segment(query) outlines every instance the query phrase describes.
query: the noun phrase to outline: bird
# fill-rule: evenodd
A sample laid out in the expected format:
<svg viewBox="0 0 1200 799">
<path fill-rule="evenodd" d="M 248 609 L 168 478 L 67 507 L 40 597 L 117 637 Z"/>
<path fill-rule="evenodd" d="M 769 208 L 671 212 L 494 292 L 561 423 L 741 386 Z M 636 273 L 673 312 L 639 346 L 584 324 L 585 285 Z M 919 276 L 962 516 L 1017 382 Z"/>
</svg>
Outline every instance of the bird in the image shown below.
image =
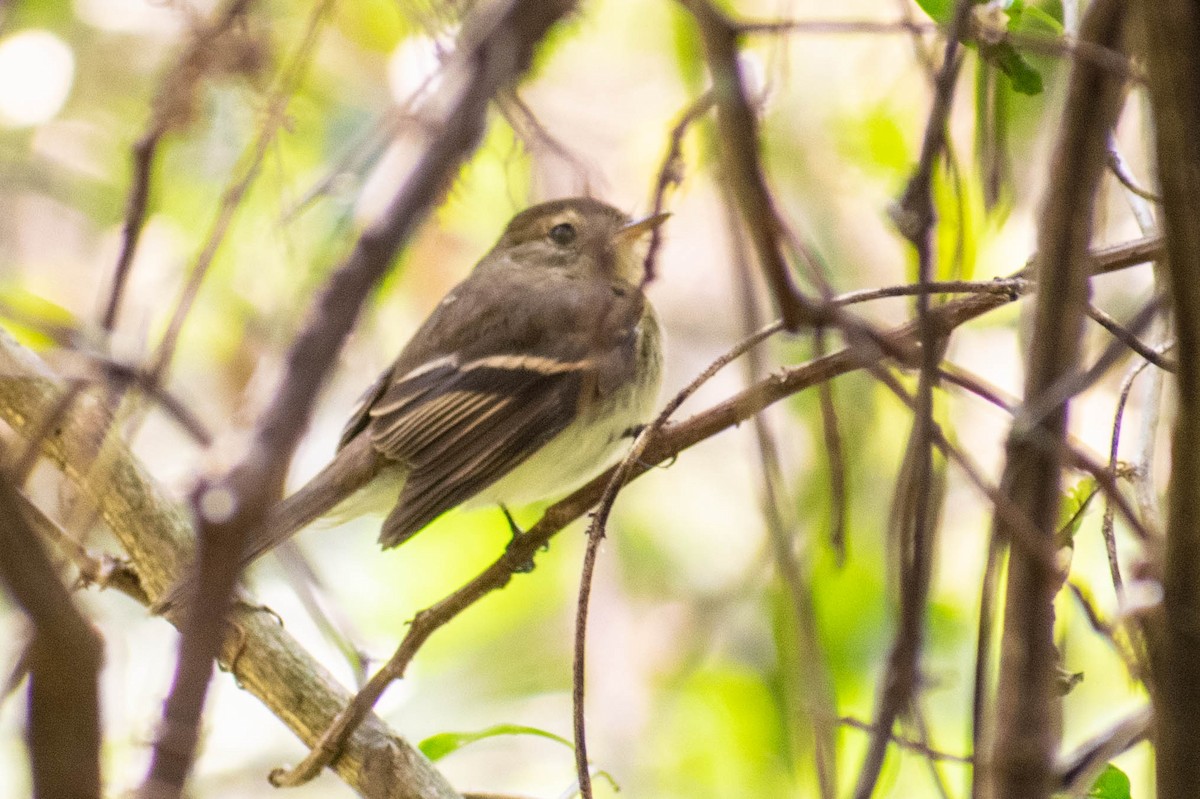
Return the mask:
<svg viewBox="0 0 1200 799">
<path fill-rule="evenodd" d="M 615 207 L 590 197 L 576 197 L 540 203 L 517 214 L 467 277 L 442 298 L 395 359 L 361 397 L 344 427 L 333 459 L 300 489 L 278 503 L 242 553 L 243 568 L 321 517 L 349 518 L 372 512 L 385 512 L 378 543 L 385 549 L 406 542 L 444 512 L 461 505 L 498 504 L 513 525 L 507 508 L 566 495 L 609 467 L 651 413 L 660 388 L 663 361 L 662 336 L 656 313 L 645 293 L 646 274 L 638 243 L 670 215 L 661 212 L 635 221 Z M 172 605 L 186 588 L 186 578 L 158 604 L 161 610 Z"/>
</svg>

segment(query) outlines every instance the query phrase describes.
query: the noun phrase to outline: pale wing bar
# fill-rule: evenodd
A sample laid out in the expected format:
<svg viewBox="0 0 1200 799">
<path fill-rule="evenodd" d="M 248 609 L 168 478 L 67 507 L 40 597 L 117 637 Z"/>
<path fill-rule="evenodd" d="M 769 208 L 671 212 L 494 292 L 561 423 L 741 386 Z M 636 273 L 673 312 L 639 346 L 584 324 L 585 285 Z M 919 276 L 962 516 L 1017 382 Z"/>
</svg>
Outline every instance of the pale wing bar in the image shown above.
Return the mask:
<svg viewBox="0 0 1200 799">
<path fill-rule="evenodd" d="M 384 547 L 401 543 L 446 510 L 457 505 L 490 485 L 563 430 L 575 416 L 584 374 L 590 361 L 560 361 L 546 357 L 501 355 L 480 359 L 458 367 L 448 363 L 414 370 L 383 393 L 369 411 L 368 433 L 380 453 L 410 468 L 398 505 L 384 523 L 380 539 Z"/>
</svg>

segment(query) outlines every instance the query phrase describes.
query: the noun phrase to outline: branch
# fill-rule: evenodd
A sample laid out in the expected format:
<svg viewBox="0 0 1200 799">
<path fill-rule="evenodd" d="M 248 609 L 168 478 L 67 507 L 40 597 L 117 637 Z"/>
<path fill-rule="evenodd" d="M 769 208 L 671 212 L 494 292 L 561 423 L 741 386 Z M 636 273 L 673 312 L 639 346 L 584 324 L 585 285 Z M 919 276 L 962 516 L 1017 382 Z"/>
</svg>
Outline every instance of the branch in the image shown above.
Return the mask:
<svg viewBox="0 0 1200 799">
<path fill-rule="evenodd" d="M 738 60 L 740 28 L 707 0 L 680 0 L 695 19 L 700 31 L 710 72 L 717 111 L 717 128 L 720 145 L 721 172 L 729 182 L 786 329 L 793 332 L 803 326 L 819 326 L 826 315 L 794 285 L 779 239 L 782 224 L 767 187 L 759 155 L 757 121 L 748 99 Z"/>
<path fill-rule="evenodd" d="M 1200 758 L 1196 757 L 1194 732 L 1200 715 L 1200 525 L 1200 286 L 1195 279 L 1200 267 L 1200 231 L 1195 221 L 1200 209 L 1200 187 L 1194 178 L 1200 169 L 1200 150 L 1195 133 L 1200 122 L 1200 56 L 1194 44 L 1200 34 L 1200 10 L 1194 2 L 1158 0 L 1137 3 L 1142 13 L 1156 144 L 1157 171 L 1163 200 L 1162 221 L 1167 246 L 1166 269 L 1175 326 L 1178 370 L 1175 383 L 1178 408 L 1172 442 L 1172 469 L 1167 490 L 1168 508 L 1165 543 L 1159 555 L 1163 593 L 1162 605 L 1148 620 L 1158 797 L 1176 799 L 1194 794 L 1200 779 Z"/>
<path fill-rule="evenodd" d="M 147 597 L 158 597 L 174 583 L 190 556 L 194 536 L 188 517 L 153 480 L 116 436 L 107 436 L 97 454 L 95 431 L 107 429 L 108 411 L 92 397 L 84 396 L 75 404 L 73 412 L 62 419 L 54 434 L 41 437 L 41 450 L 96 508 L 127 554 Z M 270 613 L 241 605 L 231 614 L 236 631 L 225 638 L 219 660 L 242 687 L 261 701 L 304 742 L 310 746 L 351 698 L 337 680 L 284 630 Z M 369 799 L 394 799 L 417 796 L 453 799 L 455 793 L 421 754 L 371 715 L 349 741 L 333 769 L 354 789 Z M 0 417 L 27 440 L 39 430 L 41 419 L 54 410 L 65 387 L 42 362 L 0 329 Z"/>
<path fill-rule="evenodd" d="M 1106 133 L 1114 126 L 1123 98 L 1123 84 L 1092 63 L 1080 60 L 1073 65 L 1062 129 L 1051 162 L 1050 180 L 1038 236 L 1037 276 L 1039 287 L 1025 395 L 1026 406 L 1040 404 L 1064 376 L 1077 372 L 1088 287 L 1087 247 L 1091 234 L 1094 201 L 1104 169 Z M 1053 602 L 1063 575 L 1028 556 L 1023 548 L 1013 548 L 1010 554 L 996 711 L 996 735 L 988 771 L 976 775 L 997 799 L 1043 799 L 1053 788 L 1053 764 L 1058 742 L 1058 700 L 1053 679 L 1058 656 L 1053 641 Z M 1065 442 L 1068 400 L 1065 396 L 1035 416 L 1032 425 L 1013 424 L 1002 484 L 1011 498 L 1037 526 L 1046 541 L 1053 542 L 1057 524 L 1062 469 L 1067 462 Z M 1112 48 L 1120 46 L 1125 6 L 1118 0 L 1098 0 L 1090 6 L 1081 26 L 1081 40 Z M 997 515 L 993 526 L 1000 541 L 1010 539 L 1010 525 Z"/>
<path fill-rule="evenodd" d="M 1 475 L 0 488 L 0 581 L 33 625 L 33 634 L 25 658 L 29 673 L 28 707 L 26 717 L 26 739 L 31 763 L 33 795 L 50 799 L 101 797 L 99 681 L 104 641 L 76 607 L 36 534 L 25 519 L 19 494 L 8 475 Z"/>
<path fill-rule="evenodd" d="M 874 792 L 890 741 L 889 735 L 897 717 L 910 706 L 917 688 L 938 512 L 945 492 L 936 487 L 932 450 L 934 434 L 933 395 L 942 342 L 929 321 L 930 295 L 923 293 L 916 297 L 920 366 L 913 423 L 893 501 L 893 522 L 899 554 L 900 622 L 891 650 L 879 697 L 875 726 L 854 791 L 855 799 L 868 799 Z M 970 0 L 957 0 L 948 30 L 942 65 L 935 78 L 933 99 L 925 129 L 919 161 L 891 215 L 899 231 L 913 245 L 918 261 L 918 284 L 924 286 L 933 280 L 935 212 L 931 190 L 935 163 L 947 150 L 947 126 L 962 58 L 959 38 L 965 33 L 974 5 Z"/>
</svg>

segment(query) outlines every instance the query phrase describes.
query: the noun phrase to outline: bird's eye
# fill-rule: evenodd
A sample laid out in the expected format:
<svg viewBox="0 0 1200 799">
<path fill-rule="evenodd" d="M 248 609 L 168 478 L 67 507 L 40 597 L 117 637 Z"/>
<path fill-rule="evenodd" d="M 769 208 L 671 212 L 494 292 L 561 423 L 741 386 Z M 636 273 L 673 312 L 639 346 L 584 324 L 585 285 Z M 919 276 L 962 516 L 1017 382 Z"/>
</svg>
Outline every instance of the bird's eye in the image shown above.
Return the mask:
<svg viewBox="0 0 1200 799">
<path fill-rule="evenodd" d="M 568 223 L 560 223 L 551 228 L 548 235 L 553 242 L 561 246 L 567 246 L 575 240 L 577 234 L 574 226 Z"/>
</svg>

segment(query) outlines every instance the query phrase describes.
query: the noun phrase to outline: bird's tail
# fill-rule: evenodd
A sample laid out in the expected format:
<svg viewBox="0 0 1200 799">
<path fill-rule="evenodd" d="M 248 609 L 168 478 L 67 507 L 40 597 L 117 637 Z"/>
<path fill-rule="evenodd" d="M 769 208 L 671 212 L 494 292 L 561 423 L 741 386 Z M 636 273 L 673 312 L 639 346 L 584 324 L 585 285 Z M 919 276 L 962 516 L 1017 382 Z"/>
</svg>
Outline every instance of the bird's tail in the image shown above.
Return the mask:
<svg viewBox="0 0 1200 799">
<path fill-rule="evenodd" d="M 382 460 L 366 436 L 359 435 L 344 446 L 328 465 L 300 489 L 278 503 L 243 551 L 239 564 L 241 570 L 327 513 L 368 484 L 380 471 L 383 465 Z M 193 565 L 151 606 L 154 613 L 163 614 L 178 607 L 195 594 L 197 576 Z"/>
</svg>

